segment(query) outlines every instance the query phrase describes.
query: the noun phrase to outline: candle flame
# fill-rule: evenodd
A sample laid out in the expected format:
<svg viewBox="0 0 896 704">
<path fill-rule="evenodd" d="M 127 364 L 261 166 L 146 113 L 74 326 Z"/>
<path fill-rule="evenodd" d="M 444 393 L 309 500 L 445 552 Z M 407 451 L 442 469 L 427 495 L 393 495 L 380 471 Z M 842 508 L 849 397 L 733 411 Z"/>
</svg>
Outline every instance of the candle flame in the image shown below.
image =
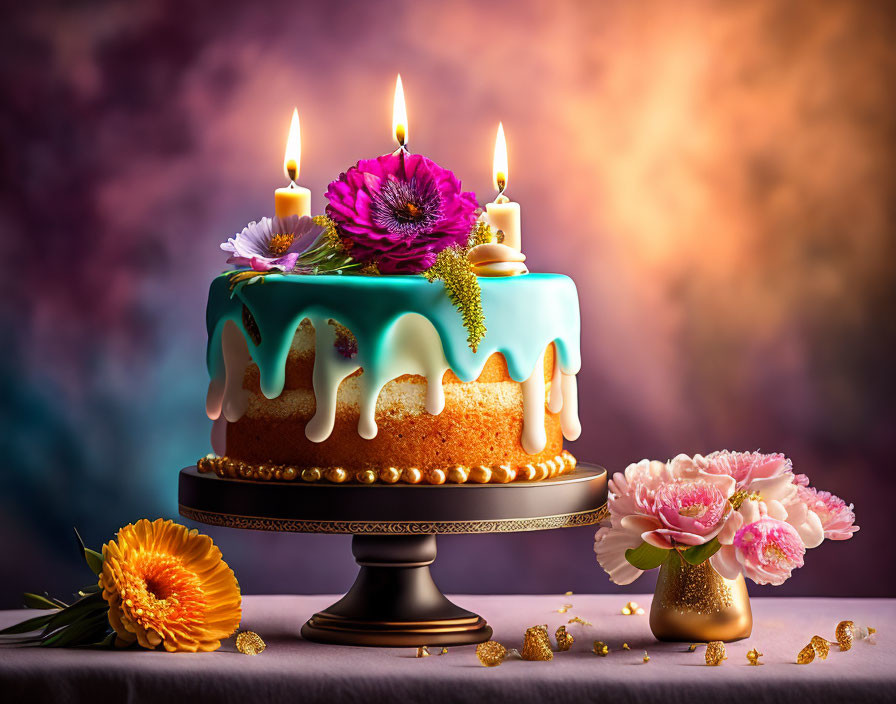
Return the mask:
<svg viewBox="0 0 896 704">
<path fill-rule="evenodd" d="M 393 106 L 393 114 L 392 129 L 393 135 L 398 143 L 399 147 L 403 147 L 407 144 L 408 130 L 408 124 L 404 93 L 400 74 L 398 74 L 396 83 Z"/>
<path fill-rule="evenodd" d="M 499 122 L 495 144 L 493 164 L 493 178 L 494 184 L 500 195 L 506 188 L 508 177 L 508 162 L 507 149 L 503 126 L 502 122 Z"/>
<path fill-rule="evenodd" d="M 301 136 L 299 116 L 297 111 L 294 107 L 284 157 L 284 171 L 288 179 L 293 183 L 298 177 L 300 168 L 301 152 Z"/>
</svg>

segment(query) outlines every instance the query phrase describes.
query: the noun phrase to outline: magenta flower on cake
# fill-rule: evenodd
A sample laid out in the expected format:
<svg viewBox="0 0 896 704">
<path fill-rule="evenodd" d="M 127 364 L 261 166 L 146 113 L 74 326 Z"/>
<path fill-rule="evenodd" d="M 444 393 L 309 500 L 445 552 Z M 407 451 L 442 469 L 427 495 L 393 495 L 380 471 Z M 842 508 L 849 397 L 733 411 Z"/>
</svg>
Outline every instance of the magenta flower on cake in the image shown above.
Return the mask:
<svg viewBox="0 0 896 704">
<path fill-rule="evenodd" d="M 260 222 L 251 222 L 237 235 L 221 245 L 223 251 L 230 253 L 227 263 L 251 268 L 256 271 L 278 270 L 288 272 L 294 269 L 300 256 L 314 244 L 323 232 L 323 228 L 315 224 L 311 217 L 292 215 L 287 217 L 262 218 Z"/>
<path fill-rule="evenodd" d="M 474 192 L 461 192 L 461 183 L 454 174 L 421 155 L 408 154 L 403 152 L 360 161 L 330 184 L 326 194 L 328 201 L 327 214 L 337 225 L 353 259 L 359 262 L 376 264 L 380 272 L 387 274 L 409 274 L 422 272 L 432 266 L 438 253 L 451 245 L 465 246 L 475 220 L 477 205 Z"/>
</svg>

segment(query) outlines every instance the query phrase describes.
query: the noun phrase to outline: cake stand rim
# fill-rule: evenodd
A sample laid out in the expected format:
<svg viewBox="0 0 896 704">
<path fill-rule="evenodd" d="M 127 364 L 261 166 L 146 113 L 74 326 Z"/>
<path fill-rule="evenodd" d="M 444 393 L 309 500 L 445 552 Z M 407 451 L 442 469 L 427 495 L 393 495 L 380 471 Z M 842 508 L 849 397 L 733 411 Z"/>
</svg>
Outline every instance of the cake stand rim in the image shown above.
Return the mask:
<svg viewBox="0 0 896 704">
<path fill-rule="evenodd" d="M 574 472 L 551 480 L 502 484 L 467 484 L 430 486 L 410 485 L 359 485 L 279 484 L 222 478 L 212 474 L 201 474 L 195 466 L 183 468 L 180 473 L 179 512 L 181 516 L 207 525 L 273 532 L 303 532 L 308 533 L 400 536 L 524 532 L 593 525 L 608 517 L 606 498 L 608 472 L 603 467 L 581 462 Z M 195 506 L 195 502 L 184 499 L 185 484 L 205 481 L 225 482 L 228 489 L 244 491 L 250 487 L 257 493 L 256 505 L 264 502 L 257 498 L 285 486 L 300 492 L 327 489 L 340 492 L 348 499 L 375 488 L 393 493 L 383 496 L 422 496 L 408 493 L 425 489 L 444 491 L 448 489 L 472 492 L 491 488 L 490 496 L 512 500 L 513 496 L 531 496 L 528 491 L 534 489 L 570 492 L 576 511 L 530 512 L 523 516 L 479 517 L 448 519 L 364 519 L 347 509 L 343 515 L 330 518 L 262 515 L 263 511 L 219 511 L 209 505 Z M 483 494 L 468 494 L 468 496 L 487 496 Z M 554 502 L 563 504 L 563 497 Z"/>
</svg>

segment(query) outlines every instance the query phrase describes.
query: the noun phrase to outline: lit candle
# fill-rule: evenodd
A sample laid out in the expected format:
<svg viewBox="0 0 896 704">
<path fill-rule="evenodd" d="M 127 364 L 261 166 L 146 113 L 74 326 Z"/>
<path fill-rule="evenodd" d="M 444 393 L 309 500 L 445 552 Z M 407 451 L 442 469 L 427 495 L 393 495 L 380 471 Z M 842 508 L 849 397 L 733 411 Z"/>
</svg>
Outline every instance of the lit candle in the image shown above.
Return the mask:
<svg viewBox="0 0 896 704">
<path fill-rule="evenodd" d="M 495 201 L 486 205 L 486 216 L 489 224 L 493 230 L 501 230 L 504 236 L 503 243 L 517 251 L 521 251 L 521 241 L 520 208 L 519 204 L 511 201 L 504 194 L 508 178 L 508 162 L 506 142 L 502 123 L 499 123 L 495 146 L 493 164 L 493 179 L 498 195 Z"/>
<path fill-rule="evenodd" d="M 291 215 L 310 216 L 311 212 L 311 194 L 309 189 L 297 185 L 296 180 L 299 174 L 301 154 L 301 139 L 299 118 L 297 110 L 294 108 L 284 158 L 284 171 L 290 182 L 287 187 L 275 189 L 275 215 L 279 217 L 287 217 Z"/>
<path fill-rule="evenodd" d="M 398 144 L 398 149 L 396 153 L 400 151 L 407 151 L 408 123 L 404 93 L 400 74 L 398 74 L 396 84 L 393 103 L 393 110 L 392 133 L 394 138 Z"/>
</svg>

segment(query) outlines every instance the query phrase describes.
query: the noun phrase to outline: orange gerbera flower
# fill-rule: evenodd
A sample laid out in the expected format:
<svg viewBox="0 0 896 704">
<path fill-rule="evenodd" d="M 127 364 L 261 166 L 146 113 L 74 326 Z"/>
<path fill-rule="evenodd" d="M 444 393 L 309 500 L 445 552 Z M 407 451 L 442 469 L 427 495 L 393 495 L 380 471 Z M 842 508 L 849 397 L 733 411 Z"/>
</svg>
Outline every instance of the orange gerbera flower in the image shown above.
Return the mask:
<svg viewBox="0 0 896 704">
<path fill-rule="evenodd" d="M 209 537 L 168 520 L 159 519 L 153 522 L 144 519 L 119 529 L 117 539 L 103 546 L 103 570 L 98 579 L 103 597 L 109 604 L 109 621 L 121 641 L 128 643 L 137 640 L 142 647 L 152 649 L 161 644 L 168 651 L 213 651 L 220 647 L 220 641 L 230 636 L 238 627 L 241 616 L 241 600 L 239 586 L 231 569 L 223 562 L 221 553 Z"/>
</svg>

